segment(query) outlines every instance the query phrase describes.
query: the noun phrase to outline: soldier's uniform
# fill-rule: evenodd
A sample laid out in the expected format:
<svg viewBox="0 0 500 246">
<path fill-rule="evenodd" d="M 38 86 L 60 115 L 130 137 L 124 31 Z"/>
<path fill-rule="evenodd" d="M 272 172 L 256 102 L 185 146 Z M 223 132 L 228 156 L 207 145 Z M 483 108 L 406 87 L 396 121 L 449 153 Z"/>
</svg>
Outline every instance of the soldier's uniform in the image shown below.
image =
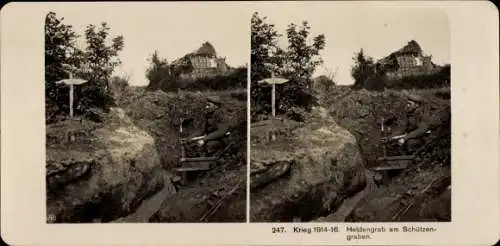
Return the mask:
<svg viewBox="0 0 500 246">
<path fill-rule="evenodd" d="M 218 97 L 208 97 L 209 104 L 207 107 L 207 111 L 205 114 L 205 123 L 203 133 L 206 137 L 205 138 L 205 143 L 204 148 L 207 156 L 213 156 L 216 152 L 222 150 L 225 146 L 225 142 L 221 139 L 226 136 L 228 129 L 227 125 L 222 123 L 219 118 L 217 114 L 217 109 L 222 105 Z"/>
<path fill-rule="evenodd" d="M 405 145 L 406 149 L 410 154 L 422 147 L 425 142 L 422 138 L 426 133 L 428 131 L 434 131 L 440 128 L 448 126 L 450 121 L 450 116 L 449 108 L 442 108 L 436 111 L 428 114 L 430 116 L 425 117 L 422 109 L 419 104 L 423 102 L 423 98 L 413 95 L 407 95 L 409 102 L 414 103 L 414 107 L 407 111 L 407 121 L 406 134 L 403 138 Z"/>
<path fill-rule="evenodd" d="M 413 132 L 418 129 L 421 122 L 425 121 L 423 115 L 423 111 L 420 105 L 422 103 L 421 98 L 414 96 L 409 96 L 407 100 L 415 105 L 408 107 L 410 107 L 407 111 L 406 117 L 407 117 L 405 133 L 407 134 Z M 419 148 L 423 144 L 423 140 L 419 138 L 408 138 L 406 134 L 406 136 L 402 138 L 405 140 L 405 144 L 406 150 L 409 154 Z"/>
</svg>

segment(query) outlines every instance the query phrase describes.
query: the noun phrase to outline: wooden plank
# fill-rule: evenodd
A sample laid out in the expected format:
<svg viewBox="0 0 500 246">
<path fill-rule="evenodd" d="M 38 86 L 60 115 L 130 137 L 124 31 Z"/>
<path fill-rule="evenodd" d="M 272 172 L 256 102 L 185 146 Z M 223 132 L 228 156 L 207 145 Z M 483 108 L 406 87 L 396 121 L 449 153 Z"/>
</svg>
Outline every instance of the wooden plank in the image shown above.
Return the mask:
<svg viewBox="0 0 500 246">
<path fill-rule="evenodd" d="M 206 161 L 202 162 L 195 162 L 189 163 L 191 162 L 185 163 L 180 167 L 175 169 L 176 170 L 180 172 L 187 171 L 200 171 L 207 170 L 211 169 L 215 162 L 209 161 Z"/>
<path fill-rule="evenodd" d="M 382 171 L 395 170 L 404 169 L 407 167 L 399 166 L 381 166 L 372 168 L 374 171 Z"/>
<path fill-rule="evenodd" d="M 373 169 L 378 171 L 383 170 L 389 170 L 404 169 L 408 167 L 409 163 L 408 161 L 402 161 L 398 162 L 392 163 L 388 165 L 383 165 L 376 167 L 373 168 Z"/>
<path fill-rule="evenodd" d="M 212 161 L 216 161 L 217 159 L 217 157 L 192 157 L 188 158 L 181 158 L 180 162 L 195 162 Z"/>
<path fill-rule="evenodd" d="M 415 159 L 415 156 L 411 155 L 403 155 L 401 156 L 392 156 L 382 157 L 378 158 L 379 161 L 383 161 L 400 160 L 411 160 Z"/>
<path fill-rule="evenodd" d="M 210 169 L 210 167 L 204 166 L 200 167 L 182 167 L 174 169 L 177 172 L 182 172 L 199 171 L 205 171 Z"/>
</svg>

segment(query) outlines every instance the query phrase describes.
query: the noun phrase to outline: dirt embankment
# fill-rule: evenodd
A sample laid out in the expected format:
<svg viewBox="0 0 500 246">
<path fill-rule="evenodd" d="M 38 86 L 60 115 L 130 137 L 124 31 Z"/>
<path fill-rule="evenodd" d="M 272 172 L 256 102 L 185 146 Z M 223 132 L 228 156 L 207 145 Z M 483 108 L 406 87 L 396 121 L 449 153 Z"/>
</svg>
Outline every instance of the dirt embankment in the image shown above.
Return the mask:
<svg viewBox="0 0 500 246">
<path fill-rule="evenodd" d="M 369 193 L 355 208 L 346 220 L 351 221 L 450 221 L 451 193 L 449 187 L 451 183 L 450 165 L 451 155 L 451 122 L 444 122 L 444 126 L 426 137 L 426 148 L 421 149 L 417 155 L 420 159 L 416 164 L 401 172 L 394 178 L 379 186 L 376 191 Z M 333 94 L 325 98 L 324 104 L 338 124 L 350 131 L 356 138 L 366 166 L 371 167 L 376 165 L 376 158 L 382 155 L 379 140 L 380 136 L 380 118 L 396 117 L 396 129 L 401 126 L 405 118 L 405 99 L 398 91 L 371 92 L 364 90 L 354 91 L 346 87 L 338 87 Z M 443 111 L 450 113 L 450 88 L 437 89 L 415 90 L 411 92 L 421 95 L 425 99 L 422 112 L 424 118 Z"/>
<path fill-rule="evenodd" d="M 380 129 L 380 122 L 381 118 L 387 119 L 395 117 L 394 132 L 402 131 L 406 120 L 406 110 L 405 106 L 407 102 L 401 92 L 397 91 L 389 90 L 382 92 L 373 92 L 365 90 L 351 90 L 349 87 L 337 86 L 328 97 L 325 97 L 323 104 L 337 123 L 352 133 L 356 138 L 366 164 L 369 167 L 376 164 L 376 159 L 380 155 L 381 151 L 379 139 L 382 137 Z M 450 92 L 448 88 L 438 89 L 416 90 L 411 93 L 420 94 L 425 100 L 422 105 L 421 118 L 427 118 L 442 110 L 450 111 Z M 450 141 L 441 141 L 440 150 L 448 153 Z M 449 134 L 445 135 L 439 140 L 449 140 Z"/>
<path fill-rule="evenodd" d="M 220 164 L 213 169 L 203 174 L 186 186 L 182 187 L 173 195 L 164 200 L 158 212 L 154 214 L 150 220 L 152 222 L 192 222 L 209 221 L 222 222 L 245 221 L 246 205 L 246 138 L 247 131 L 246 120 L 247 116 L 246 105 L 246 91 L 195 93 L 190 92 L 168 93 L 160 91 L 145 92 L 129 99 L 127 103 L 122 104 L 126 112 L 138 127 L 146 131 L 154 137 L 156 146 L 164 169 L 168 171 L 180 166 L 180 154 L 179 134 L 178 130 L 181 118 L 194 118 L 193 124 L 188 131 L 202 129 L 204 122 L 204 111 L 208 96 L 218 95 L 223 103 L 216 116 L 219 121 L 232 126 L 231 135 L 225 141 L 231 145 L 228 150 L 229 154 L 222 157 Z"/>
<path fill-rule="evenodd" d="M 394 131 L 401 131 L 406 120 L 406 99 L 399 91 L 370 92 L 365 90 L 352 90 L 348 87 L 340 86 L 331 90 L 328 95 L 321 95 L 323 110 L 316 110 L 306 117 L 306 122 L 300 123 L 290 121 L 260 122 L 252 126 L 251 135 L 251 221 L 258 221 L 420 221 L 450 221 L 451 200 L 450 151 L 451 135 L 449 122 L 426 138 L 426 147 L 418 153 L 419 160 L 415 164 L 381 183 L 374 179 L 375 173 L 369 169 L 377 164 L 377 158 L 383 154 L 380 144 L 380 119 L 395 118 Z M 450 110 L 450 90 L 445 88 L 441 89 L 412 91 L 425 98 L 420 115 L 423 119 L 443 110 Z"/>
<path fill-rule="evenodd" d="M 319 108 L 312 113 L 307 122 L 299 123 L 287 120 L 281 120 L 259 122 L 252 126 L 251 167 L 251 221 L 258 222 L 279 221 L 283 222 L 300 221 L 309 221 L 328 214 L 334 212 L 341 203 L 361 190 L 366 186 L 366 178 L 362 161 L 354 136 L 334 122 L 323 109 Z"/>
<path fill-rule="evenodd" d="M 88 222 L 97 221 L 108 222 L 133 212 L 143 200 L 149 197 L 165 186 L 172 184 L 163 182 L 160 159 L 154 145 L 154 139 L 146 132 L 134 126 L 121 109 L 114 108 L 102 123 L 97 124 L 84 120 L 80 122 L 73 120 L 61 122 L 47 126 L 47 160 L 46 164 L 47 196 L 47 218 L 49 222 Z"/>
<path fill-rule="evenodd" d="M 118 107 L 111 110 L 99 124 L 86 120 L 61 122 L 47 126 L 47 215 L 49 222 L 146 222 L 150 220 L 160 222 L 197 222 L 201 219 L 208 221 L 244 221 L 246 208 L 246 93 L 239 91 L 200 93 L 180 93 L 148 92 L 140 88 L 131 88 L 118 100 Z M 178 129 L 181 118 L 194 118 L 193 129 L 201 129 L 203 122 L 203 112 L 206 105 L 206 96 L 220 95 L 223 107 L 216 117 L 221 121 L 233 126 L 231 135 L 227 141 L 232 143 L 229 155 L 223 156 L 221 164 L 203 175 L 186 187 L 175 187 L 170 181 L 173 175 L 170 170 L 180 165 L 179 161 L 180 155 L 178 136 Z M 71 136 L 75 136 L 73 141 L 67 141 Z"/>
</svg>

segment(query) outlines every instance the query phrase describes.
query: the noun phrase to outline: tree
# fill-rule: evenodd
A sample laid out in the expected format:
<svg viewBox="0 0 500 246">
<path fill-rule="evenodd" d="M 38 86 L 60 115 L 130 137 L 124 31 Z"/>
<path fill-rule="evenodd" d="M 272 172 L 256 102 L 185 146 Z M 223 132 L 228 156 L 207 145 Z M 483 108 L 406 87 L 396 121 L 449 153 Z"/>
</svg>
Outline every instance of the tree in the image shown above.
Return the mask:
<svg viewBox="0 0 500 246">
<path fill-rule="evenodd" d="M 281 88 L 279 98 L 279 105 L 283 112 L 296 119 L 301 119 L 301 115 L 296 113 L 297 110 L 296 107 L 303 109 L 309 110 L 312 105 L 316 104 L 316 100 L 312 87 L 313 83 L 312 76 L 317 67 L 323 63 L 323 61 L 319 53 L 325 48 L 325 35 L 321 34 L 312 38 L 312 45 L 307 42 L 310 37 L 310 32 L 311 28 L 307 21 L 303 21 L 300 27 L 293 23 L 289 24 L 286 30 L 288 42 L 288 46 L 284 56 L 284 62 L 283 75 L 291 80 Z"/>
<path fill-rule="evenodd" d="M 161 88 L 162 84 L 161 83 L 165 80 L 170 79 L 171 75 L 171 70 L 166 59 L 164 58 L 160 58 L 159 54 L 156 49 L 148 60 L 150 64 L 146 71 L 146 77 L 149 81 L 148 89 L 156 90 Z"/>
<path fill-rule="evenodd" d="M 76 47 L 76 43 L 79 36 L 75 33 L 70 25 L 62 24 L 63 18 L 58 19 L 55 13 L 51 12 L 46 16 L 45 29 L 45 61 L 46 69 L 45 71 L 47 120 L 50 121 L 53 116 L 58 115 L 62 116 L 68 113 L 68 95 L 67 88 L 63 86 L 55 85 L 55 82 L 62 79 L 68 78 L 70 72 L 76 77 L 83 78 L 89 82 L 75 88 L 75 98 L 76 106 L 75 113 L 85 114 L 91 108 L 96 108 L 107 109 L 108 106 L 113 104 L 113 99 L 109 85 L 113 70 L 122 63 L 118 57 L 118 52 L 122 50 L 124 46 L 123 36 L 116 36 L 109 42 L 108 38 L 110 29 L 104 21 L 98 29 L 93 24 L 86 27 L 85 33 L 86 48 L 82 50 Z M 63 68 L 63 64 L 67 64 L 76 68 L 72 71 L 67 71 Z"/>
<path fill-rule="evenodd" d="M 286 54 L 286 61 L 288 69 L 287 73 L 295 77 L 310 79 L 317 66 L 321 65 L 323 62 L 319 52 L 325 48 L 325 36 L 321 34 L 312 38 L 313 42 L 310 46 L 307 42 L 309 37 L 311 28 L 307 21 L 303 21 L 300 27 L 293 23 L 290 24 L 287 29 L 288 47 Z"/>
<path fill-rule="evenodd" d="M 121 76 L 113 76 L 110 81 L 110 86 L 113 91 L 116 91 L 120 93 L 124 91 L 125 89 L 129 87 L 130 76 L 129 74 L 125 74 Z"/>
<path fill-rule="evenodd" d="M 273 71 L 275 75 L 288 78 L 290 82 L 278 87 L 276 93 L 278 113 L 282 113 L 290 111 L 294 107 L 307 107 L 313 103 L 311 87 L 311 77 L 318 65 L 322 63 L 319 53 L 325 46 L 325 36 L 321 34 L 313 38 L 313 44 L 307 43 L 310 33 L 310 27 L 305 20 L 300 28 L 293 23 L 289 25 L 286 31 L 287 33 L 288 45 L 287 49 L 283 49 L 278 46 L 278 38 L 282 36 L 275 30 L 275 26 L 266 22 L 266 17 L 260 17 L 256 11 L 252 16 L 251 27 L 251 102 L 254 116 L 261 113 L 267 113 L 270 109 L 270 90 L 256 83 L 261 79 L 270 77 Z"/>
<path fill-rule="evenodd" d="M 85 37 L 87 45 L 84 54 L 84 59 L 85 65 L 89 70 L 87 74 L 89 80 L 98 81 L 105 81 L 110 79 L 112 73 L 117 66 L 121 65 L 121 61 L 118 56 L 118 52 L 122 50 L 124 46 L 124 41 L 123 36 L 117 36 L 111 39 L 111 44 L 107 46 L 110 28 L 106 22 L 102 22 L 100 28 L 96 30 L 96 26 L 91 24 L 86 27 L 85 32 Z"/>
<path fill-rule="evenodd" d="M 73 30 L 72 26 L 63 23 L 64 18 L 58 19 L 54 12 L 50 12 L 46 15 L 45 24 L 45 88 L 46 118 L 49 119 L 55 115 L 64 112 L 68 112 L 69 103 L 68 88 L 56 85 L 55 82 L 62 79 L 68 78 L 68 73 L 63 68 L 62 64 L 67 64 L 75 66 L 78 61 L 72 54 L 74 54 L 76 50 L 76 41 L 78 36 Z"/>
<path fill-rule="evenodd" d="M 365 55 L 363 49 L 362 49 L 357 53 L 356 53 L 354 59 L 353 57 L 354 64 L 351 69 L 351 74 L 355 81 L 354 84 L 354 88 L 362 88 L 369 77 L 376 75 L 375 74 L 374 63 L 372 58 L 368 56 Z"/>
<path fill-rule="evenodd" d="M 258 12 L 256 12 L 252 15 L 251 22 L 251 73 L 252 81 L 256 81 L 271 76 L 270 67 L 266 64 L 275 64 L 278 68 L 282 63 L 281 55 L 285 52 L 278 46 L 278 38 L 282 36 L 276 31 L 274 25 L 266 23 L 266 17 L 260 17 Z"/>
<path fill-rule="evenodd" d="M 266 17 L 260 17 L 258 12 L 254 12 L 251 19 L 251 85 L 250 92 L 251 102 L 254 113 L 257 113 L 261 111 L 270 111 L 270 102 L 269 102 L 271 95 L 269 90 L 267 90 L 258 84 L 257 81 L 271 76 L 271 66 L 268 64 L 273 64 L 279 68 L 283 60 L 281 58 L 284 52 L 281 48 L 278 47 L 278 39 L 281 35 L 276 31 L 274 25 L 266 23 Z"/>
<path fill-rule="evenodd" d="M 126 96 L 129 89 L 129 84 L 130 76 L 129 74 L 125 74 L 121 76 L 113 76 L 110 80 L 110 89 L 112 92 L 114 102 L 118 104 L 121 103 Z"/>
<path fill-rule="evenodd" d="M 335 85 L 335 83 L 333 79 L 334 78 L 333 76 L 321 75 L 313 79 L 314 84 L 313 87 L 314 90 L 327 92 L 331 90 Z"/>
<path fill-rule="evenodd" d="M 113 104 L 113 96 L 109 84 L 112 73 L 116 67 L 120 65 L 121 61 L 118 56 L 118 52 L 122 50 L 124 46 L 123 36 L 117 36 L 111 39 L 111 44 L 107 46 L 110 29 L 106 22 L 102 22 L 99 28 L 92 24 L 87 26 L 85 30 L 86 48 L 82 53 L 83 59 L 81 66 L 85 68 L 80 76 L 90 81 L 79 89 L 81 98 L 78 102 L 78 109 L 83 113 L 86 109 L 94 107 L 106 109 L 108 106 Z"/>
</svg>

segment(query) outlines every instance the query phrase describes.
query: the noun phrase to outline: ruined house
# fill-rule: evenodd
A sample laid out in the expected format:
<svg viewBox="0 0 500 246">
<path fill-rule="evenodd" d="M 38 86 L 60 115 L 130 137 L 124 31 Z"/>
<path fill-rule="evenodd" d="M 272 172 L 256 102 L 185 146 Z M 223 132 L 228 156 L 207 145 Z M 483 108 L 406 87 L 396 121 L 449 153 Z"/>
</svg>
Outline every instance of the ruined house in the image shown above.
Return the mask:
<svg viewBox="0 0 500 246">
<path fill-rule="evenodd" d="M 425 55 L 421 47 L 415 40 L 411 40 L 402 48 L 392 53 L 388 56 L 383 58 L 376 62 L 376 71 L 384 74 L 391 79 L 399 79 L 404 77 L 420 75 L 426 75 L 434 73 L 440 68 L 431 61 L 432 57 L 431 55 Z"/>
<path fill-rule="evenodd" d="M 215 49 L 213 45 L 208 42 L 204 42 L 201 47 L 194 51 L 172 62 L 172 70 L 182 79 L 196 79 L 206 77 L 211 77 L 225 74 L 231 69 L 226 63 L 226 57 L 218 57 Z"/>
</svg>

